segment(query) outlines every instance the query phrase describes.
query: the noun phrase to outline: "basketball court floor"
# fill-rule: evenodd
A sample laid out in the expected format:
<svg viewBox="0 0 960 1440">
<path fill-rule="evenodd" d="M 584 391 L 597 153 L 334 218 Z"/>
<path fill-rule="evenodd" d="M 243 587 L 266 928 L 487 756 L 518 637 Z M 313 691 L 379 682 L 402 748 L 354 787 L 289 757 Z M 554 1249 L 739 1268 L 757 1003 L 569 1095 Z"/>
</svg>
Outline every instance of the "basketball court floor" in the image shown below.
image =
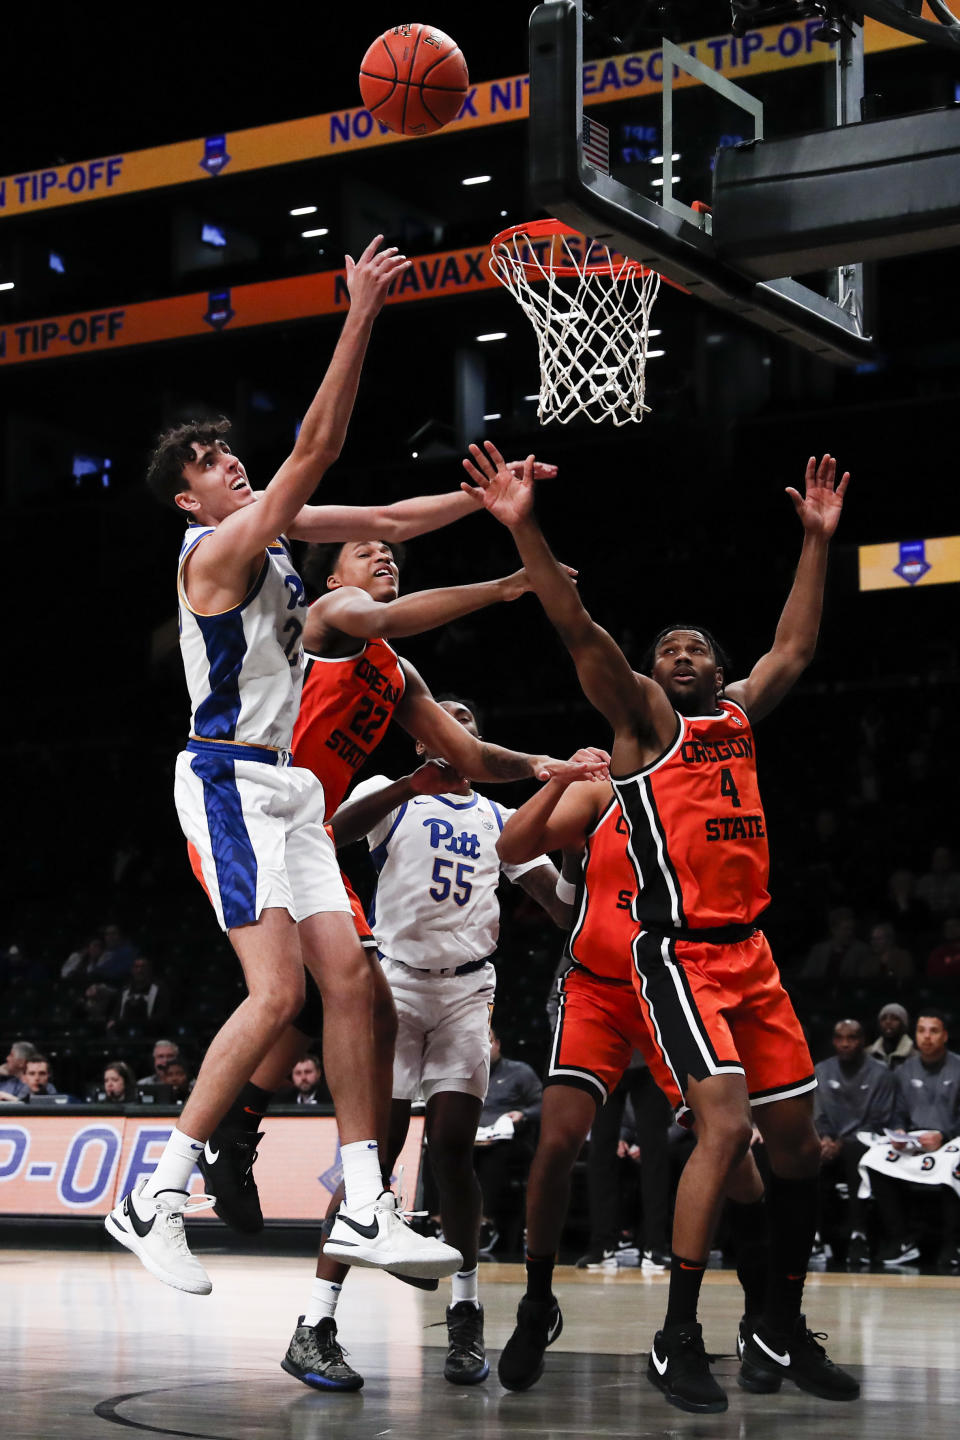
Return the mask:
<svg viewBox="0 0 960 1440">
<path fill-rule="evenodd" d="M 957 1435 L 960 1394 L 960 1329 L 956 1323 L 960 1280 L 935 1276 L 814 1274 L 808 1282 L 807 1307 L 811 1325 L 829 1333 L 829 1353 L 863 1379 L 863 1398 L 855 1404 L 828 1404 L 786 1385 L 779 1396 L 751 1396 L 737 1388 L 734 1353 L 740 1294 L 732 1271 L 708 1272 L 702 1308 L 707 1348 L 720 1356 L 715 1368 L 730 1397 L 728 1413 L 697 1417 L 670 1407 L 645 1378 L 646 1350 L 666 1304 L 666 1278 L 628 1270 L 601 1277 L 563 1267 L 556 1278 L 565 1324 L 539 1384 L 525 1394 L 506 1393 L 495 1378 L 496 1357 L 510 1332 L 522 1281 L 520 1265 L 486 1264 L 481 1275 L 492 1376 L 481 1386 L 457 1389 L 443 1380 L 445 1285 L 432 1297 L 374 1272 L 358 1272 L 345 1287 L 338 1316 L 341 1339 L 367 1383 L 357 1394 L 316 1394 L 284 1374 L 278 1366 L 309 1285 L 311 1265 L 305 1257 L 207 1254 L 214 1292 L 205 1299 L 183 1295 L 155 1281 L 129 1256 L 107 1250 L 1 1249 L 0 1363 L 6 1440 L 106 1440 L 122 1431 L 201 1440 L 352 1440 L 518 1436 L 681 1436 L 746 1440 L 838 1434 L 874 1440 L 915 1434 L 928 1440 Z"/>
</svg>

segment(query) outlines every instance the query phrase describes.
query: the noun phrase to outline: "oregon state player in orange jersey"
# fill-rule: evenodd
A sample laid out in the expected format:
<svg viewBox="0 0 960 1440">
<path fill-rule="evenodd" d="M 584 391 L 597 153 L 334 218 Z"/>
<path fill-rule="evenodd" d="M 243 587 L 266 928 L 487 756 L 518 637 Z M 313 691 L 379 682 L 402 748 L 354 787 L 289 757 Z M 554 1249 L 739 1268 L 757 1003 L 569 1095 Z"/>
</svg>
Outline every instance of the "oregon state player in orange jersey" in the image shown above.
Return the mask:
<svg viewBox="0 0 960 1440">
<path fill-rule="evenodd" d="M 807 462 L 804 494 L 788 488 L 804 531 L 798 569 L 771 646 L 744 679 L 726 687 L 718 650 L 707 631 L 684 625 L 662 631 L 654 644 L 650 675 L 637 675 L 609 634 L 591 620 L 576 589 L 551 555 L 533 512 L 532 456 L 518 479 L 489 442 L 463 463 L 489 511 L 510 529 L 534 590 L 573 658 L 585 696 L 614 727 L 611 781 L 630 831 L 628 850 L 637 885 L 634 983 L 655 1044 L 696 1120 L 698 1141 L 677 1189 L 668 1311 L 651 1349 L 648 1376 L 678 1407 L 701 1412 L 726 1409 L 727 1397 L 711 1375 L 696 1314 L 700 1284 L 728 1177 L 750 1146 L 753 1120 L 761 1130 L 772 1172 L 765 1203 L 770 1232 L 770 1268 L 763 1316 L 744 1339 L 739 1381 L 750 1391 L 776 1391 L 785 1377 L 823 1398 L 854 1399 L 860 1392 L 858 1382 L 830 1362 L 801 1315 L 803 1283 L 816 1226 L 819 1143 L 812 1121 L 813 1064 L 757 919 L 767 902 L 767 840 L 756 782 L 752 726 L 783 698 L 815 655 L 830 539 L 839 521 L 848 475 L 835 486 L 836 464 L 830 456 Z"/>
<path fill-rule="evenodd" d="M 682 1095 L 651 1034 L 633 988 L 632 947 L 638 928 L 634 913 L 638 881 L 628 853 L 629 826 L 609 785 L 569 783 L 553 779 L 508 819 L 498 842 L 498 853 L 507 863 L 521 863 L 535 855 L 560 849 L 564 852 L 564 876 L 558 883 L 558 895 L 570 901 L 570 933 L 565 952 L 569 967 L 559 980 L 559 1008 L 551 1055 L 545 1078 L 540 1134 L 528 1181 L 526 1205 L 527 1290 L 518 1308 L 517 1327 L 502 1351 L 497 1374 L 507 1389 L 528 1389 L 541 1376 L 545 1348 L 559 1335 L 563 1321 L 551 1288 L 555 1257 L 568 1207 L 571 1172 L 598 1112 L 620 1081 L 636 1049 L 642 1053 L 653 1078 L 677 1111 L 682 1108 Z M 738 1253 L 738 1274 L 744 1288 L 746 1317 L 758 1314 L 765 1288 L 765 1245 L 756 1228 L 754 1207 L 764 1191 L 752 1154 L 748 1152 L 727 1178 L 726 1195 L 733 1200 L 732 1217 Z"/>
</svg>

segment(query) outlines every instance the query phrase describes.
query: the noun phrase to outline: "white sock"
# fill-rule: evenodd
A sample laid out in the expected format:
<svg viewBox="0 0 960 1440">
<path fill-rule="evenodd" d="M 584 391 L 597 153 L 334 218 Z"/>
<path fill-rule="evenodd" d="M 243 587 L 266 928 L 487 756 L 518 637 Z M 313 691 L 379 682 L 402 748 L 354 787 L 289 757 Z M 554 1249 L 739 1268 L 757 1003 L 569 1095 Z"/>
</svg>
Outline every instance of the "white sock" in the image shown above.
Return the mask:
<svg viewBox="0 0 960 1440">
<path fill-rule="evenodd" d="M 451 1276 L 452 1290 L 451 1305 L 465 1301 L 469 1301 L 479 1308 L 478 1287 L 478 1267 L 474 1266 L 471 1270 L 458 1272 Z"/>
<path fill-rule="evenodd" d="M 147 1179 L 142 1193 L 145 1198 L 157 1195 L 162 1190 L 175 1190 L 186 1191 L 197 1159 L 203 1152 L 203 1142 L 196 1141 L 174 1127 L 153 1175 Z"/>
<path fill-rule="evenodd" d="M 377 1141 L 360 1141 L 341 1146 L 341 1158 L 345 1191 L 345 1207 L 352 1212 L 372 1204 L 382 1192 L 384 1187 L 380 1166 Z"/>
<path fill-rule="evenodd" d="M 335 1314 L 339 1298 L 342 1288 L 341 1284 L 315 1278 L 312 1287 L 310 1300 L 303 1321 L 305 1325 L 315 1327 L 323 1318 L 332 1318 Z"/>
</svg>

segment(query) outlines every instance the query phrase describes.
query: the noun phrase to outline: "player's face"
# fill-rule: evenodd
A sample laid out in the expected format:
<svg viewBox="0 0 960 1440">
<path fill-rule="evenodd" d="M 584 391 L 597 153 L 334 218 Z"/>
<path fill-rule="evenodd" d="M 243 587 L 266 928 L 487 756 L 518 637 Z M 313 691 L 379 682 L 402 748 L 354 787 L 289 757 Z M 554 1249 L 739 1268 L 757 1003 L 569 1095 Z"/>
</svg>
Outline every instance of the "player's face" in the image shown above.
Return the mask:
<svg viewBox="0 0 960 1440">
<path fill-rule="evenodd" d="M 659 641 L 656 649 L 651 676 L 664 690 L 677 711 L 682 714 L 694 715 L 716 711 L 716 696 L 722 680 L 722 671 L 718 668 L 711 648 L 703 635 L 696 631 L 677 630 L 670 632 Z"/>
<path fill-rule="evenodd" d="M 338 558 L 335 577 L 340 586 L 354 586 L 367 592 L 373 600 L 383 603 L 396 599 L 399 593 L 399 570 L 389 545 L 381 541 L 361 541 L 345 543 Z"/>
<path fill-rule="evenodd" d="M 479 731 L 475 717 L 467 706 L 457 701 L 441 701 L 441 706 L 469 732 L 475 738 L 479 738 Z"/>
<path fill-rule="evenodd" d="M 918 1017 L 915 1041 L 918 1050 L 924 1059 L 937 1058 L 946 1048 L 948 1036 L 945 1026 L 937 1017 Z"/>
<path fill-rule="evenodd" d="M 242 464 L 222 440 L 209 445 L 193 444 L 194 459 L 186 464 L 183 470 L 184 492 L 176 498 L 178 505 L 192 513 L 198 518 L 211 519 L 217 522 L 256 500 Z"/>
<path fill-rule="evenodd" d="M 833 1044 L 836 1055 L 841 1060 L 852 1061 L 861 1054 L 864 1048 L 864 1039 L 862 1031 L 859 1025 L 848 1023 L 840 1023 L 835 1028 L 833 1034 Z"/>
</svg>

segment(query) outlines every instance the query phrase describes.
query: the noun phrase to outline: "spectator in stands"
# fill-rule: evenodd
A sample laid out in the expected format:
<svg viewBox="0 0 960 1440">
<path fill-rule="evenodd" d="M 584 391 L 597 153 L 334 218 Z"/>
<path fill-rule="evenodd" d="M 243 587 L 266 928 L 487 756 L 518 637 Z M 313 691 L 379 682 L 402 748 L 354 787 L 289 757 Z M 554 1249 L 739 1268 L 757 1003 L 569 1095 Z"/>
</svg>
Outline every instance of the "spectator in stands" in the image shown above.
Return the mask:
<svg viewBox="0 0 960 1440">
<path fill-rule="evenodd" d="M 314 1055 L 309 1053 L 302 1056 L 293 1066 L 291 1076 L 294 1092 L 291 1101 L 298 1105 L 314 1105 L 328 1102 L 329 1097 L 323 1084 L 322 1069 L 319 1059 Z"/>
<path fill-rule="evenodd" d="M 158 1039 L 153 1046 L 153 1074 L 137 1079 L 138 1086 L 156 1086 L 166 1084 L 166 1071 L 170 1062 L 180 1058 L 179 1047 L 169 1039 Z"/>
<path fill-rule="evenodd" d="M 101 1091 L 101 1095 L 104 1100 L 114 1104 L 136 1104 L 139 1098 L 136 1082 L 132 1068 L 123 1061 L 112 1061 L 105 1067 Z"/>
<path fill-rule="evenodd" d="M 96 979 L 110 983 L 126 980 L 137 956 L 137 949 L 126 937 L 116 923 L 107 923 L 103 928 L 103 936 L 104 950 L 94 970 Z"/>
<path fill-rule="evenodd" d="M 498 1224 L 502 1218 L 508 1183 L 513 1173 L 519 1173 L 525 1181 L 535 1146 L 542 1101 L 542 1085 L 534 1070 L 524 1062 L 503 1058 L 499 1037 L 490 1029 L 490 1076 L 487 1094 L 479 1119 L 480 1133 L 498 1123 L 510 1122 L 514 1132 L 506 1137 L 486 1143 L 479 1137 L 474 1149 L 474 1166 L 482 1191 L 482 1211 L 479 1253 L 489 1255 L 499 1238 Z"/>
<path fill-rule="evenodd" d="M 117 999 L 117 991 L 112 987 L 101 982 L 93 982 L 86 986 L 77 1006 L 81 1018 L 92 1028 L 97 1030 L 104 1029 L 115 1007 Z"/>
<path fill-rule="evenodd" d="M 928 1157 L 960 1137 L 960 1056 L 948 1050 L 949 1034 L 945 1017 L 939 1012 L 928 1010 L 918 1016 L 915 1036 L 916 1052 L 896 1071 L 897 1099 L 895 1126 L 911 1133 Z M 905 1166 L 904 1177 L 871 1171 L 870 1178 L 879 1213 L 884 1241 L 879 1257 L 887 1268 L 909 1263 L 921 1255 L 916 1229 L 908 1228 L 905 1210 L 909 1189 L 909 1171 Z M 939 1266 L 960 1270 L 960 1198 L 946 1181 L 938 1186 L 942 1193 L 942 1220 L 941 1243 L 937 1261 Z M 906 1142 L 891 1142 L 894 1150 L 906 1150 Z"/>
<path fill-rule="evenodd" d="M 27 1062 L 37 1056 L 38 1052 L 31 1042 L 19 1040 L 13 1042 L 5 1062 L 0 1069 L 0 1098 L 15 1099 L 23 1099 L 28 1092 L 24 1077 L 24 1073 Z"/>
<path fill-rule="evenodd" d="M 852 1268 L 870 1264 L 870 1251 L 864 1215 L 864 1202 L 859 1199 L 859 1162 L 867 1147 L 857 1139 L 857 1132 L 863 1130 L 881 1133 L 893 1124 L 897 1098 L 894 1075 L 886 1065 L 866 1054 L 864 1032 L 859 1020 L 839 1020 L 833 1029 L 833 1056 L 815 1065 L 818 1087 L 815 1093 L 814 1121 L 821 1142 L 821 1185 L 826 1200 L 840 1182 L 848 1189 L 847 1231 L 847 1265 Z"/>
<path fill-rule="evenodd" d="M 898 944 L 893 925 L 886 921 L 880 921 L 871 928 L 869 943 L 869 958 L 861 965 L 853 978 L 869 981 L 886 981 L 901 985 L 913 978 L 914 970 L 914 958 L 908 951 Z"/>
<path fill-rule="evenodd" d="M 181 1105 L 186 1101 L 194 1085 L 194 1078 L 190 1076 L 187 1066 L 179 1055 L 167 1063 L 165 1070 L 165 1083 L 169 1090 L 169 1103 Z"/>
<path fill-rule="evenodd" d="M 930 869 L 917 880 L 916 894 L 928 904 L 935 917 L 939 917 L 960 914 L 960 870 L 956 869 L 953 853 L 949 847 L 942 845 L 935 848 L 932 854 Z"/>
<path fill-rule="evenodd" d="M 926 964 L 926 979 L 933 981 L 951 980 L 960 977 L 960 918 L 948 917 L 943 923 L 942 929 L 943 941 L 930 952 Z"/>
<path fill-rule="evenodd" d="M 107 1025 L 107 1029 L 120 1028 L 158 1026 L 166 1020 L 169 1009 L 169 996 L 166 985 L 155 977 L 153 964 L 146 956 L 138 956 L 132 965 L 129 978 L 119 995 L 115 1011 Z"/>
<path fill-rule="evenodd" d="M 856 936 L 856 918 L 851 907 L 841 906 L 830 910 L 828 916 L 828 937 L 816 943 L 811 947 L 799 976 L 801 980 L 834 982 L 840 979 L 854 978 L 860 968 L 870 962 L 870 948 Z"/>
<path fill-rule="evenodd" d="M 60 979 L 75 985 L 88 984 L 96 971 L 104 952 L 104 944 L 101 936 L 97 935 L 92 937 L 82 946 L 69 955 L 61 968 Z"/>
<path fill-rule="evenodd" d="M 909 1034 L 910 1022 L 908 1013 L 902 1005 L 892 1002 L 883 1006 L 878 1015 L 879 1036 L 866 1050 L 867 1054 L 883 1062 L 891 1069 L 895 1069 L 914 1053 L 915 1047 Z"/>
<path fill-rule="evenodd" d="M 898 934 L 910 942 L 928 930 L 931 924 L 931 912 L 928 904 L 916 895 L 916 878 L 909 869 L 899 868 L 889 875 L 885 900 L 881 908 L 884 918 L 889 919 Z"/>
<path fill-rule="evenodd" d="M 37 1096 L 54 1095 L 60 1093 L 52 1082 L 49 1063 L 45 1056 L 37 1053 L 27 1060 L 24 1073 L 24 1082 L 27 1088 L 28 1094 L 24 1099 L 29 1099 Z"/>
</svg>

